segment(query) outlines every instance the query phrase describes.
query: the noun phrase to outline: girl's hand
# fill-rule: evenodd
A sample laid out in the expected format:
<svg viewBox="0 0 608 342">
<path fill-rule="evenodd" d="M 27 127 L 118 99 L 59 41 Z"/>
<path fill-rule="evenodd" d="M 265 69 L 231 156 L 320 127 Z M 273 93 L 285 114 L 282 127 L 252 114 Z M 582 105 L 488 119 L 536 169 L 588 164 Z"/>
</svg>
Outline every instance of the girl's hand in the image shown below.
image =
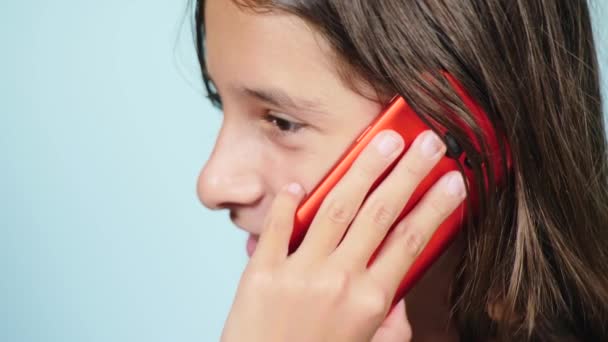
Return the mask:
<svg viewBox="0 0 608 342">
<path fill-rule="evenodd" d="M 411 341 L 412 333 L 410 325 L 407 319 L 407 316 L 405 308 L 405 302 L 403 298 L 394 308 L 378 329 L 370 342 L 406 342 Z"/>
<path fill-rule="evenodd" d="M 256 249 L 243 273 L 222 337 L 223 342 L 367 341 L 382 342 L 408 339 L 411 334 L 403 306 L 399 306 L 384 320 L 398 286 L 410 266 L 437 228 L 466 196 L 462 176 L 457 172 L 448 172 L 426 193 L 418 204 L 392 231 L 386 244 L 369 269 L 367 263 L 417 186 L 444 154 L 446 147 L 432 131 L 422 133 L 388 176 L 373 192 L 361 207 L 365 196 L 376 179 L 402 151 L 404 143 L 400 135 L 393 131 L 382 131 L 365 149 L 349 170 L 324 200 L 299 248 L 288 257 L 288 246 L 292 230 L 295 211 L 304 194 L 302 188 L 295 183 L 285 187 L 276 197 L 268 215 Z M 349 225 L 349 231 L 340 242 Z"/>
</svg>

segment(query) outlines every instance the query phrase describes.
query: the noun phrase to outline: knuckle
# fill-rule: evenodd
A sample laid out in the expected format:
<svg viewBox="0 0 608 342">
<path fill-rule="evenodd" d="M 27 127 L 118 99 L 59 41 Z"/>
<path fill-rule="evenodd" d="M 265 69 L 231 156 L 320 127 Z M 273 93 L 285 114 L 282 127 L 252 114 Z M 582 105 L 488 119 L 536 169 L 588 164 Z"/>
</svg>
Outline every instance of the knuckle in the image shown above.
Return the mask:
<svg viewBox="0 0 608 342">
<path fill-rule="evenodd" d="M 287 206 L 289 206 L 294 202 L 296 201 L 295 196 L 285 189 L 281 190 L 283 191 L 278 192 L 275 198 L 273 203 L 273 207 L 277 210 L 281 210 L 283 208 Z"/>
<path fill-rule="evenodd" d="M 374 320 L 381 319 L 388 308 L 390 297 L 383 291 L 379 289 L 372 289 L 374 290 L 369 290 L 364 293 L 360 293 L 353 301 L 354 311 L 359 313 L 365 316 L 365 318 Z"/>
<path fill-rule="evenodd" d="M 424 167 L 424 163 L 426 163 L 422 161 L 420 162 L 408 162 L 404 163 L 404 170 L 407 176 L 416 179 L 420 178 L 426 174 L 426 168 Z"/>
<path fill-rule="evenodd" d="M 412 258 L 417 256 L 420 252 L 424 244 L 424 240 L 422 234 L 414 229 L 406 229 L 402 236 L 403 244 L 403 251 L 406 257 Z"/>
<path fill-rule="evenodd" d="M 290 298 L 301 297 L 310 287 L 312 279 L 309 275 L 309 273 L 304 271 L 300 272 L 294 272 L 287 268 L 280 268 L 273 277 L 266 280 L 274 282 L 269 285 L 268 284 L 266 293 L 269 293 L 275 296 L 279 295 L 285 298 Z"/>
<path fill-rule="evenodd" d="M 314 297 L 330 302 L 336 302 L 342 299 L 347 292 L 351 283 L 350 275 L 345 271 L 333 271 L 331 275 L 320 277 L 314 281 L 310 287 L 312 289 Z"/>
<path fill-rule="evenodd" d="M 328 283 L 328 290 L 335 295 L 341 295 L 346 292 L 351 282 L 350 276 L 348 272 L 344 271 L 337 271 L 330 279 Z"/>
<path fill-rule="evenodd" d="M 354 210 L 351 205 L 346 201 L 335 197 L 330 199 L 327 206 L 326 213 L 327 218 L 332 222 L 338 224 L 345 224 L 349 222 L 354 214 Z"/>
<path fill-rule="evenodd" d="M 428 207 L 434 217 L 441 218 L 446 217 L 449 212 L 449 205 L 448 205 L 441 200 L 441 198 L 435 198 L 439 196 L 432 196 L 428 201 Z"/>
<path fill-rule="evenodd" d="M 296 276 L 285 276 L 281 279 L 279 287 L 281 292 L 285 294 L 290 296 L 294 296 L 298 297 L 303 293 L 306 288 L 310 288 L 309 283 L 306 279 Z"/>
<path fill-rule="evenodd" d="M 359 159 L 355 164 L 352 169 L 354 172 L 357 178 L 365 180 L 369 179 L 378 175 L 385 163 L 380 162 L 376 156 L 371 157 L 367 155 L 367 158 Z"/>
<path fill-rule="evenodd" d="M 390 225 L 393 221 L 396 215 L 396 211 L 395 207 L 390 205 L 384 201 L 380 200 L 374 200 L 371 205 L 372 217 L 372 223 L 379 225 Z"/>
<path fill-rule="evenodd" d="M 257 290 L 266 290 L 273 287 L 277 284 L 274 274 L 269 270 L 262 268 L 258 267 L 258 268 L 248 270 L 244 275 L 243 282 L 247 283 L 249 287 L 253 288 Z"/>
<path fill-rule="evenodd" d="M 279 221 L 280 221 L 276 216 L 271 214 L 266 218 L 264 226 L 264 231 L 276 231 L 280 229 L 280 225 Z"/>
</svg>

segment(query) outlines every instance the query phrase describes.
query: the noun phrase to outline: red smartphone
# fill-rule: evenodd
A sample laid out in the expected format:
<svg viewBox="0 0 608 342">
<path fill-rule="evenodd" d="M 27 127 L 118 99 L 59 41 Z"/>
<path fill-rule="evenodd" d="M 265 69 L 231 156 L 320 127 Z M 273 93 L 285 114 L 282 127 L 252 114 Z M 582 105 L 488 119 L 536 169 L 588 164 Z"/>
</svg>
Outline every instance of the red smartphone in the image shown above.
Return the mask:
<svg viewBox="0 0 608 342">
<path fill-rule="evenodd" d="M 446 154 L 423 180 L 416 189 L 389 231 L 388 236 L 394 227 L 416 204 L 428 189 L 442 176 L 449 171 L 462 169 L 468 186 L 468 197 L 438 228 L 402 280 L 395 294 L 392 307 L 410 290 L 432 264 L 447 248 L 466 221 L 466 210 L 472 210 L 473 216 L 478 202 L 473 175 L 473 171 L 468 165 L 467 157 L 453 137 L 438 125 L 442 137 L 448 148 Z M 349 147 L 330 171 L 302 201 L 296 212 L 294 226 L 290 242 L 289 253 L 293 253 L 300 244 L 324 198 L 339 181 L 362 151 L 378 132 L 387 129 L 396 130 L 403 138 L 407 148 L 420 133 L 431 128 L 423 122 L 402 97 L 396 95 L 386 107 Z M 468 108 L 476 118 L 487 139 L 489 150 L 495 152 L 499 151 L 497 139 L 490 123 L 483 110 L 475 104 L 455 78 L 445 72 L 446 77 Z M 378 186 L 394 167 L 405 151 L 404 151 L 373 184 L 365 198 Z M 386 241 L 386 236 L 370 259 L 368 266 L 372 263 Z M 472 144 L 479 148 L 473 135 L 469 131 Z M 494 165 L 499 166 L 501 160 L 490 160 Z M 496 174 L 496 178 L 499 183 L 502 175 Z M 501 153 L 490 153 L 498 157 Z M 510 157 L 506 162 L 510 168 Z M 493 169 L 500 170 L 500 166 Z M 463 166 L 460 169 L 458 163 Z"/>
</svg>

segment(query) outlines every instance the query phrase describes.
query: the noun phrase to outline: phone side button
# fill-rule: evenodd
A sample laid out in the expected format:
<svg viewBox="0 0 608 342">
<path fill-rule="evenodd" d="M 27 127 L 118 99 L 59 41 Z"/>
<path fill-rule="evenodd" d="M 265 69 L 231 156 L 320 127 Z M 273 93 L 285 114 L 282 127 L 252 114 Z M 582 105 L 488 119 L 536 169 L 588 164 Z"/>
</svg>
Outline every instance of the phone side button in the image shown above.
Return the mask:
<svg viewBox="0 0 608 342">
<path fill-rule="evenodd" d="M 372 127 L 371 125 L 367 127 L 358 137 L 355 141 L 355 142 L 359 142 L 363 137 L 371 128 Z"/>
<path fill-rule="evenodd" d="M 454 159 L 458 159 L 461 155 L 463 153 L 463 149 L 462 148 L 453 136 L 452 136 L 449 132 L 444 135 L 445 142 L 447 146 L 446 155 L 448 157 Z"/>
</svg>

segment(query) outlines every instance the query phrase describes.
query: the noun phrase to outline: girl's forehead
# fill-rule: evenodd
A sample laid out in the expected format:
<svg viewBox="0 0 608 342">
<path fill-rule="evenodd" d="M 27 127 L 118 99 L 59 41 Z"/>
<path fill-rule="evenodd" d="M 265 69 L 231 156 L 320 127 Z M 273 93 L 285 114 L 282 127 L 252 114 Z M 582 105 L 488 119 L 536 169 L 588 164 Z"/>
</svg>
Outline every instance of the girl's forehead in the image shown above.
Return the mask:
<svg viewBox="0 0 608 342">
<path fill-rule="evenodd" d="M 205 29 L 206 33 L 205 52 L 207 70 L 214 81 L 221 89 L 280 89 L 284 93 L 300 98 L 306 96 L 309 103 L 323 102 L 344 86 L 337 72 L 330 48 L 326 41 L 310 28 L 304 21 L 293 15 L 282 13 L 261 14 L 241 9 L 228 0 L 208 0 L 206 7 Z"/>
</svg>

